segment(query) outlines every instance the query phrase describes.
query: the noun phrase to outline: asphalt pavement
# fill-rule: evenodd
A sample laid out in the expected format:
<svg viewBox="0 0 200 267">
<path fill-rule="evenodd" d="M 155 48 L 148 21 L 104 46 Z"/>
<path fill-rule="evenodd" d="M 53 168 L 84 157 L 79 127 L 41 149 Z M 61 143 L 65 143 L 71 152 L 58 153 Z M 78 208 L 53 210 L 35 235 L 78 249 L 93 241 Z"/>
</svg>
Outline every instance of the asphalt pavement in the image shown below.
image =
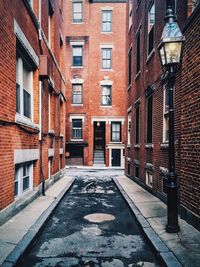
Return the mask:
<svg viewBox="0 0 200 267">
<path fill-rule="evenodd" d="M 109 266 L 148 267 L 159 266 L 180 267 L 200 267 L 200 232 L 179 217 L 181 231 L 176 234 L 168 234 L 165 230 L 166 220 L 166 205 L 123 174 L 123 170 L 104 169 L 98 170 L 94 168 L 68 168 L 62 179 L 48 189 L 45 196 L 41 196 L 0 227 L 0 263 L 2 267 L 22 266 L 67 266 Z"/>
<path fill-rule="evenodd" d="M 134 217 L 112 179 L 112 175 L 105 172 L 100 176 L 97 172 L 93 171 L 89 173 L 74 173 L 76 180 L 69 192 L 65 195 L 49 220 L 31 251 L 24 259 L 24 264 L 20 263 L 20 267 L 58 266 L 62 267 L 66 266 L 77 267 L 82 266 L 99 267 L 116 266 L 120 267 L 147 266 L 160 266 L 150 246 L 146 240 Z"/>
</svg>

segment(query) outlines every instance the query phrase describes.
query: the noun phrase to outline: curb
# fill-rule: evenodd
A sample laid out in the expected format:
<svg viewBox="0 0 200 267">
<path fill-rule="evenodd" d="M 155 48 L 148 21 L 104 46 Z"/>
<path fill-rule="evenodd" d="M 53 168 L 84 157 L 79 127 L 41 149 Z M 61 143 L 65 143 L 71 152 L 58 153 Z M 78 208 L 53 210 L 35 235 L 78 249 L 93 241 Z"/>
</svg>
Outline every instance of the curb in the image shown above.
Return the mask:
<svg viewBox="0 0 200 267">
<path fill-rule="evenodd" d="M 138 222 L 146 238 L 147 238 L 151 245 L 154 251 L 160 260 L 161 260 L 162 266 L 169 267 L 182 267 L 182 265 L 178 260 L 176 257 L 173 252 L 171 252 L 164 242 L 161 239 L 158 235 L 153 229 L 145 218 L 138 209 L 125 191 L 115 177 L 113 180 L 115 183 L 118 189 L 130 208 Z"/>
<path fill-rule="evenodd" d="M 16 266 L 23 257 L 25 253 L 29 250 L 31 246 L 34 242 L 38 235 L 40 234 L 44 227 L 45 221 L 46 223 L 52 213 L 58 205 L 66 193 L 71 187 L 73 184 L 76 178 L 72 178 L 72 179 L 65 187 L 60 193 L 55 200 L 50 205 L 39 217 L 36 221 L 30 228 L 28 231 L 7 257 L 3 263 L 2 263 L 1 267 L 12 267 Z"/>
</svg>

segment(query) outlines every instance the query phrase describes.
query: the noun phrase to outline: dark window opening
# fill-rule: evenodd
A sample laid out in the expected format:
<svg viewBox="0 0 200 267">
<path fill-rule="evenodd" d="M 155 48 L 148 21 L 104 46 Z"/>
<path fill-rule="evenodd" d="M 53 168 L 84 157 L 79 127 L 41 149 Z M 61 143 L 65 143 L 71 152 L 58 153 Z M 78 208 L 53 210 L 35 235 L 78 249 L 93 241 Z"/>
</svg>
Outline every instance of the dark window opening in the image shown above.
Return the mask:
<svg viewBox="0 0 200 267">
<path fill-rule="evenodd" d="M 147 125 L 146 123 L 147 127 L 147 143 L 152 143 L 152 130 L 153 126 L 152 128 L 153 124 L 152 126 L 153 116 L 153 97 L 151 94 L 147 99 Z"/>
<path fill-rule="evenodd" d="M 132 49 L 130 49 L 128 56 L 128 85 L 131 85 L 132 81 Z"/>
<path fill-rule="evenodd" d="M 140 170 L 139 165 L 135 165 L 135 176 L 136 178 L 140 178 Z"/>
<path fill-rule="evenodd" d="M 140 31 L 139 31 L 136 36 L 136 75 L 140 70 Z"/>
<path fill-rule="evenodd" d="M 140 135 L 140 108 L 138 105 L 136 108 L 136 133 L 135 140 L 136 144 L 139 144 L 140 138 L 139 139 Z"/>
</svg>

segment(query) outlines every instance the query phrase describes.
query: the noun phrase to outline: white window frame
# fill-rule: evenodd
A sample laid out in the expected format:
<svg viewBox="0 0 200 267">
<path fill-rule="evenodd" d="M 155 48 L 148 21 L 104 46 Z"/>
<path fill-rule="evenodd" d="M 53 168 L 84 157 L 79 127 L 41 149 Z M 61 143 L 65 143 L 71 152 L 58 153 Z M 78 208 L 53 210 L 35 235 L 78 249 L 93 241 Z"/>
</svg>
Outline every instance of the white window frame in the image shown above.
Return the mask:
<svg viewBox="0 0 200 267">
<path fill-rule="evenodd" d="M 147 170 L 146 171 L 146 184 L 150 187 L 152 188 L 153 186 L 153 177 L 152 172 L 151 172 Z"/>
<path fill-rule="evenodd" d="M 112 70 L 112 47 L 102 47 L 101 50 L 101 69 L 104 70 Z M 110 58 L 105 58 L 103 57 L 104 51 L 109 51 L 110 53 Z M 104 67 L 103 61 L 105 60 L 110 62 L 109 67 Z"/>
<path fill-rule="evenodd" d="M 148 11 L 148 30 L 147 45 L 147 56 L 149 56 L 152 52 L 154 48 L 155 42 L 155 25 L 156 21 L 155 20 L 156 20 L 155 13 L 155 1 L 152 1 L 149 6 Z M 151 51 L 149 51 L 149 37 L 152 30 L 153 30 L 153 47 Z M 154 6 L 154 23 L 155 24 L 151 24 L 151 11 Z"/>
<path fill-rule="evenodd" d="M 19 111 L 16 111 L 16 113 L 27 120 L 32 121 L 33 121 L 33 112 L 34 114 L 33 105 L 33 71 L 27 71 L 29 72 L 28 76 L 29 74 L 28 80 L 29 78 L 29 90 L 27 91 L 30 95 L 30 117 L 25 116 L 24 113 L 24 99 L 23 92 L 25 88 L 23 86 L 23 64 L 25 64 L 22 58 L 20 57 L 17 58 L 16 67 L 16 77 L 17 75 L 16 82 L 16 86 L 18 83 L 19 87 L 20 93 L 19 92 L 20 98 Z M 17 96 L 16 97 L 17 99 Z"/>
<path fill-rule="evenodd" d="M 71 121 L 71 138 L 72 136 L 71 140 L 80 141 L 84 140 L 83 139 L 83 119 L 81 117 L 77 118 L 78 117 L 75 118 L 74 116 Z M 74 138 L 73 133 L 73 128 L 74 130 L 73 125 L 73 121 L 76 120 L 81 120 L 82 124 L 81 131 L 81 138 Z M 79 127 L 78 129 L 80 129 Z"/>
<path fill-rule="evenodd" d="M 133 11 L 132 10 L 133 4 L 133 0 L 129 0 L 129 31 L 132 25 L 132 17 Z"/>
<path fill-rule="evenodd" d="M 83 1 L 81 0 L 73 0 L 72 3 L 72 23 L 77 24 L 82 24 L 83 22 Z M 79 20 L 74 19 L 74 13 L 75 15 L 74 5 L 76 4 L 81 4 L 81 19 Z"/>
<path fill-rule="evenodd" d="M 106 9 L 108 10 L 104 9 L 102 11 L 102 30 L 101 28 L 103 34 L 104 33 L 112 33 L 112 29 L 113 25 L 112 26 L 113 22 L 113 13 L 111 9 Z M 110 13 L 111 15 L 111 20 L 109 21 L 105 21 L 104 22 L 103 17 L 105 13 Z M 104 30 L 104 24 L 106 23 L 110 23 L 109 26 L 110 24 L 109 30 Z"/>
<path fill-rule="evenodd" d="M 15 170 L 14 185 L 17 181 L 18 185 L 18 193 L 19 194 L 15 195 L 15 198 L 22 196 L 28 192 L 32 190 L 33 190 L 33 162 L 24 162 L 24 163 L 17 165 L 15 165 Z M 28 176 L 29 176 L 29 187 L 27 189 L 23 190 L 23 179 L 26 179 L 24 178 Z M 29 174 L 23 177 L 23 167 L 27 168 L 28 173 Z"/>
</svg>

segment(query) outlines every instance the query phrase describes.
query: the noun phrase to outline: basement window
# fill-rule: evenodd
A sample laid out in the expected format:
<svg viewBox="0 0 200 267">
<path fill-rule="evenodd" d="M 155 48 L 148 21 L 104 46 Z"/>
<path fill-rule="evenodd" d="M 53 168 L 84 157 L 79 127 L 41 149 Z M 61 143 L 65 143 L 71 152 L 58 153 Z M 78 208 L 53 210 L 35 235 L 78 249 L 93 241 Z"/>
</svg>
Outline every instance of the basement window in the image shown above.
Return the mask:
<svg viewBox="0 0 200 267">
<path fill-rule="evenodd" d="M 26 192 L 32 189 L 33 187 L 33 163 L 22 163 L 24 164 L 19 164 L 15 165 L 15 169 L 14 184 L 14 195 L 15 197 L 23 195 Z"/>
</svg>

